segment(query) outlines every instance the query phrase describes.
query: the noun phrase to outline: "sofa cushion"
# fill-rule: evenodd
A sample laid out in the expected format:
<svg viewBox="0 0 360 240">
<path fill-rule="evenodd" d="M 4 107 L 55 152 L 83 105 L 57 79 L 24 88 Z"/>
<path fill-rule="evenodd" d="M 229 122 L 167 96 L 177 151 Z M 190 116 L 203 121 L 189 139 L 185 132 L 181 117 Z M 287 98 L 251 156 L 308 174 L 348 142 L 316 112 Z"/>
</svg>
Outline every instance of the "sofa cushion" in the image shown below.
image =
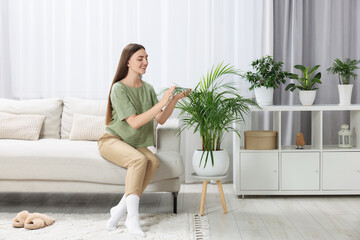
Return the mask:
<svg viewBox="0 0 360 240">
<path fill-rule="evenodd" d="M 20 114 L 12 114 L 8 113 L 0 112 L 0 139 L 9 139 L 32 140 L 38 140 L 40 133 L 45 117 L 44 115 Z"/>
<path fill-rule="evenodd" d="M 104 134 L 105 130 L 105 116 L 95 116 L 78 114 L 74 114 L 72 126 L 69 138 L 71 140 L 97 140 Z"/>
<path fill-rule="evenodd" d="M 97 116 L 105 116 L 107 107 L 107 100 L 90 100 L 68 97 L 63 100 L 64 104 L 63 112 L 61 122 L 61 139 L 68 139 L 72 128 L 73 118 L 74 114 L 90 115 Z"/>
<path fill-rule="evenodd" d="M 31 100 L 16 100 L 0 98 L 0 112 L 5 112 L 15 114 L 28 114 L 45 115 L 45 120 L 42 128 L 40 134 L 40 138 L 60 138 L 60 119 L 62 111 L 62 100 L 59 98 L 37 99 Z"/>
<path fill-rule="evenodd" d="M 89 141 L 77 141 L 50 139 L 41 139 L 37 141 L 9 140 L 0 140 L 0 178 L 11 180 L 47 180 L 78 181 L 113 184 L 125 184 L 126 169 L 118 166 L 102 158 L 98 149 L 97 142 Z M 183 175 L 184 171 L 181 155 L 175 152 L 163 152 L 158 154 L 160 161 L 160 166 L 153 179 L 152 182 L 160 181 L 164 179 L 175 178 Z"/>
</svg>

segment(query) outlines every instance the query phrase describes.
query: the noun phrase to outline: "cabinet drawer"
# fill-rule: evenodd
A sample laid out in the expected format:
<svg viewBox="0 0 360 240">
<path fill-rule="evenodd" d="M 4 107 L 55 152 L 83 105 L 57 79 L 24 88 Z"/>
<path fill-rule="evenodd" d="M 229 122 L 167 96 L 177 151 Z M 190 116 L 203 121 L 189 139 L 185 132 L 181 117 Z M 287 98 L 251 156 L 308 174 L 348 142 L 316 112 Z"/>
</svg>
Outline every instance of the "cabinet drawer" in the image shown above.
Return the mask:
<svg viewBox="0 0 360 240">
<path fill-rule="evenodd" d="M 241 176 L 240 181 L 241 190 L 278 190 L 278 153 L 240 153 L 240 168 Z"/>
<path fill-rule="evenodd" d="M 282 153 L 282 190 L 319 190 L 319 180 L 320 152 L 312 152 L 310 153 Z"/>
<path fill-rule="evenodd" d="M 324 152 L 323 155 L 323 190 L 360 190 L 360 152 Z"/>
</svg>

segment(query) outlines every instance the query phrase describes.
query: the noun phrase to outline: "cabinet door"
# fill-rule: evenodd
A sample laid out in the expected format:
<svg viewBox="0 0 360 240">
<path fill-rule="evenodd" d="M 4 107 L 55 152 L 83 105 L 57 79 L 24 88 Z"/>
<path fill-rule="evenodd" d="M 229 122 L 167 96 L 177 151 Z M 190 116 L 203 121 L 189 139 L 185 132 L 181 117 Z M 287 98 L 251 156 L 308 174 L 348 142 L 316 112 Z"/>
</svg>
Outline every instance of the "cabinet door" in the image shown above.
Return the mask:
<svg viewBox="0 0 360 240">
<path fill-rule="evenodd" d="M 240 159 L 241 163 L 241 177 L 240 181 L 241 190 L 278 190 L 278 153 L 276 152 L 274 153 L 241 153 Z"/>
<path fill-rule="evenodd" d="M 282 181 L 281 179 L 282 190 L 319 190 L 319 168 L 320 152 L 310 152 L 308 153 L 282 153 Z"/>
<path fill-rule="evenodd" d="M 360 152 L 323 152 L 323 190 L 360 190 Z"/>
</svg>

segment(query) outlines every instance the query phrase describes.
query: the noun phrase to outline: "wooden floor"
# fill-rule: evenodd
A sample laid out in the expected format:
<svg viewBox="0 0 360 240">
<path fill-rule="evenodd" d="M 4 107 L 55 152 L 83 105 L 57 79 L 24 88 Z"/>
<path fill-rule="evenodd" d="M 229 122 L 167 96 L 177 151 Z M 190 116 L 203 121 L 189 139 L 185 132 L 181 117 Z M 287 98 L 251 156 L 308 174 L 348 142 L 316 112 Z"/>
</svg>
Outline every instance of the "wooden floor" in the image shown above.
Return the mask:
<svg viewBox="0 0 360 240">
<path fill-rule="evenodd" d="M 221 203 L 216 184 L 209 184 L 208 189 L 205 212 L 209 220 L 212 240 L 223 239 L 272 239 L 277 240 L 300 239 L 307 240 L 314 239 L 319 240 L 323 239 L 330 240 L 351 239 L 360 240 L 360 196 L 289 196 L 285 197 L 279 196 L 263 196 L 239 198 L 233 193 L 232 184 L 223 184 L 228 212 L 225 216 L 223 212 Z M 39 194 L 23 193 L 0 193 L 0 212 L 18 212 L 25 209 L 31 212 L 54 213 L 78 213 L 82 214 L 93 213 L 108 213 L 110 208 L 118 202 L 123 194 L 61 194 L 43 193 Z M 145 193 L 141 199 L 140 208 L 140 213 L 172 213 L 172 195 L 168 193 Z M 183 184 L 178 197 L 178 212 L 198 213 L 200 205 L 202 184 Z"/>
</svg>

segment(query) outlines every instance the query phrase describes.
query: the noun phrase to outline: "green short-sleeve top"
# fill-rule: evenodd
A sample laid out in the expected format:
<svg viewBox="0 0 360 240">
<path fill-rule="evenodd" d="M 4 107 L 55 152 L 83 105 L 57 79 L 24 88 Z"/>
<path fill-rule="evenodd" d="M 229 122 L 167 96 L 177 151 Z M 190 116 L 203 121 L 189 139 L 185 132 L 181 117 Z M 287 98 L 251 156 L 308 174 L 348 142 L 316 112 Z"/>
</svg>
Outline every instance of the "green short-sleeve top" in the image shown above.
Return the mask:
<svg viewBox="0 0 360 240">
<path fill-rule="evenodd" d="M 138 115 L 148 110 L 158 103 L 155 91 L 151 85 L 144 81 L 142 81 L 142 86 L 137 88 L 129 87 L 119 81 L 113 84 L 110 95 L 110 98 L 112 106 L 112 119 L 110 123 L 106 128 L 106 131 L 110 133 L 118 136 L 124 141 L 135 148 L 147 147 L 155 145 L 154 136 L 154 124 L 152 120 L 139 128 L 135 130 L 127 123 L 126 118 L 134 114 Z"/>
</svg>

